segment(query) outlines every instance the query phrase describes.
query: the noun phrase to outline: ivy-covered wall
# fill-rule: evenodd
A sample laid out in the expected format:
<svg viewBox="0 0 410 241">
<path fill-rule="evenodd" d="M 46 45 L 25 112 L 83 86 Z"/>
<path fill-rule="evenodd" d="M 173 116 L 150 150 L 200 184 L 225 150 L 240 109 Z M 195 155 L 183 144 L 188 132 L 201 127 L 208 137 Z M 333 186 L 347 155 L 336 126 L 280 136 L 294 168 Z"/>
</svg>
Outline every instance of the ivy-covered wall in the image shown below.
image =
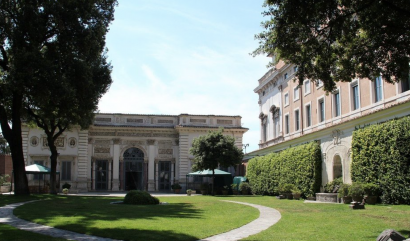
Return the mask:
<svg viewBox="0 0 410 241">
<path fill-rule="evenodd" d="M 290 148 L 278 153 L 272 153 L 268 155 L 254 158 L 248 162 L 247 171 L 247 177 L 249 180 L 253 193 L 257 194 L 272 195 L 277 194 L 277 189 L 280 184 L 293 184 L 300 189 L 305 196 L 314 195 L 314 193 L 319 192 L 321 181 L 321 156 L 320 145 L 315 142 L 310 142 L 310 143 Z"/>
<path fill-rule="evenodd" d="M 391 121 L 376 125 L 372 125 L 365 128 L 354 131 L 352 141 L 352 161 L 351 172 L 353 182 L 374 183 L 379 185 L 382 191 L 381 199 L 383 203 L 398 204 L 410 204 L 410 117 L 405 117 L 400 119 Z"/>
</svg>

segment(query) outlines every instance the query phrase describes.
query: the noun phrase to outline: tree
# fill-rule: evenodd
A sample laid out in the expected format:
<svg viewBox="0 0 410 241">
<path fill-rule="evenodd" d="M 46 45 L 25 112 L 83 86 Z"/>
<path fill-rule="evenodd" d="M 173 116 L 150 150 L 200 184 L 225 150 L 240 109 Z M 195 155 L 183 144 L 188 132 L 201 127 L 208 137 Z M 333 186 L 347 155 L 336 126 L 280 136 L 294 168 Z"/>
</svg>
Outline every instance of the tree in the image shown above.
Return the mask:
<svg viewBox="0 0 410 241">
<path fill-rule="evenodd" d="M 232 136 L 228 136 L 223 134 L 223 130 L 222 128 L 217 131 L 209 131 L 208 134 L 194 139 L 190 151 L 191 154 L 194 155 L 194 164 L 191 169 L 194 171 L 210 169 L 213 173 L 212 177 L 214 181 L 215 174 L 214 169 L 216 169 L 220 166 L 225 167 L 234 166 L 240 164 L 243 158 L 243 154 L 242 150 L 235 146 L 235 140 Z M 212 190 L 213 188 L 213 182 L 212 184 Z"/>
<path fill-rule="evenodd" d="M 106 60 L 105 53 L 105 35 L 108 30 L 109 23 L 113 20 L 114 8 L 117 4 L 117 0 L 57 1 L 26 1 L 6 0 L 0 2 L 0 82 L 0 119 L 3 133 L 10 145 L 13 159 L 13 166 L 16 179 L 15 194 L 28 194 L 27 181 L 24 171 L 24 161 L 22 149 L 21 130 L 21 118 L 34 122 L 45 131 L 51 154 L 51 170 L 50 191 L 55 194 L 55 179 L 57 152 L 55 141 L 66 129 L 73 125 L 78 125 L 85 128 L 90 124 L 99 99 L 107 90 L 112 81 L 110 76 L 111 66 Z"/>
<path fill-rule="evenodd" d="M 374 79 L 381 75 L 388 83 L 393 83 L 409 77 L 410 35 L 410 0 L 398 0 L 394 1 L 386 0 L 267 0 L 264 5 L 268 9 L 261 14 L 271 18 L 261 24 L 266 30 L 254 36 L 259 42 L 259 46 L 252 55 L 264 54 L 277 55 L 276 61 L 280 59 L 298 66 L 298 71 L 296 75 L 301 85 L 306 78 L 316 80 L 323 80 L 325 91 L 332 91 L 337 81 L 349 82 L 355 77 Z"/>
</svg>

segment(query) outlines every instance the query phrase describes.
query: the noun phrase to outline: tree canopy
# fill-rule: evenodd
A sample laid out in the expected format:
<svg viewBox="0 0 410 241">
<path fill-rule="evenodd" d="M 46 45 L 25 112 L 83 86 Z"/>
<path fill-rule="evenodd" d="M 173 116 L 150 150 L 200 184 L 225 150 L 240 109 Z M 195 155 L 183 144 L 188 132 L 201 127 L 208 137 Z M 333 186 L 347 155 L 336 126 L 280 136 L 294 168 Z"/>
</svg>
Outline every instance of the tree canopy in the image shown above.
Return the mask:
<svg viewBox="0 0 410 241">
<path fill-rule="evenodd" d="M 262 14 L 270 19 L 263 22 L 262 26 L 265 30 L 255 36 L 259 43 L 259 47 L 253 52 L 254 56 L 260 54 L 277 55 L 276 61 L 280 59 L 298 66 L 298 71 L 296 75 L 301 85 L 306 78 L 314 80 L 323 80 L 325 91 L 332 91 L 335 87 L 335 82 L 339 81 L 348 82 L 357 77 L 363 78 L 367 77 L 372 80 L 381 75 L 389 83 L 397 82 L 404 78 L 409 78 L 410 34 L 410 1 L 404 0 L 266 0 L 264 5 L 267 9 Z"/>
<path fill-rule="evenodd" d="M 105 51 L 105 35 L 114 16 L 114 8 L 117 4 L 117 0 L 57 1 L 27 1 L 5 0 L 0 2 L 0 121 L 4 136 L 10 144 L 13 160 L 13 166 L 16 179 L 16 193 L 24 194 L 28 192 L 24 171 L 24 159 L 22 150 L 21 129 L 21 119 L 34 122 L 45 131 L 51 153 L 51 171 L 55 173 L 57 153 L 54 142 L 62 132 L 72 125 L 78 125 L 83 128 L 89 127 L 100 98 L 108 89 L 112 81 L 110 76 L 111 66 L 106 60 Z M 50 190 L 54 190 L 55 175 L 52 175 Z"/>
<path fill-rule="evenodd" d="M 207 135 L 200 136 L 194 139 L 190 151 L 191 154 L 194 155 L 194 164 L 192 168 L 193 171 L 204 170 L 209 169 L 211 170 L 216 169 L 220 166 L 225 167 L 234 166 L 241 163 L 243 156 L 242 150 L 235 146 L 235 140 L 232 136 L 224 135 L 223 133 L 223 129 L 219 129 L 218 131 L 209 131 Z"/>
</svg>

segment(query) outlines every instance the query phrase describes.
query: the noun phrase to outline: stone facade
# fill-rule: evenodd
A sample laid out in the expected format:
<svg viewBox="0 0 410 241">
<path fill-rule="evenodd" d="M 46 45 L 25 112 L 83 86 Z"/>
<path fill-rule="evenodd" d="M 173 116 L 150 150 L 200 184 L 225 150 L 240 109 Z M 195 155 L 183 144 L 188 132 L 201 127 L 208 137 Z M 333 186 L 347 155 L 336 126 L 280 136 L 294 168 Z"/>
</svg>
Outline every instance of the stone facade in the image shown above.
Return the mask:
<svg viewBox="0 0 410 241">
<path fill-rule="evenodd" d="M 381 77 L 372 81 L 368 79 L 353 79 L 351 83 L 341 82 L 337 83 L 337 90 L 332 93 L 326 93 L 323 89 L 323 83 L 315 80 L 306 80 L 299 86 L 298 80 L 294 81 L 297 70 L 297 66 L 279 61 L 279 63 L 258 80 L 258 85 L 253 91 L 259 95 L 260 125 L 261 138 L 259 144 L 259 149 L 246 155 L 244 159 L 249 159 L 254 156 L 263 155 L 273 152 L 277 152 L 287 148 L 314 140 L 320 143 L 322 151 L 322 181 L 323 185 L 336 178 L 342 176 L 345 183 L 351 183 L 350 167 L 351 163 L 351 151 L 352 133 L 356 128 L 404 116 L 410 115 L 410 92 L 409 79 L 405 79 L 395 84 L 386 83 Z"/>
<path fill-rule="evenodd" d="M 223 127 L 226 135 L 234 136 L 238 148 L 242 148 L 242 136 L 248 129 L 241 126 L 241 116 L 191 115 L 187 114 L 175 115 L 142 115 L 120 114 L 96 114 L 93 125 L 88 130 L 72 129 L 63 133 L 57 141 L 59 154 L 57 168 L 60 172 L 62 183 L 68 182 L 72 185 L 72 189 L 80 191 L 119 191 L 133 189 L 142 189 L 150 191 L 169 191 L 171 183 L 178 182 L 185 188 L 186 176 L 191 170 L 193 156 L 189 154 L 189 149 L 192 145 L 193 139 L 210 131 Z M 45 134 L 41 129 L 35 129 L 23 126 L 23 142 L 26 165 L 30 165 L 36 163 L 50 166 L 50 152 L 44 140 Z M 28 179 L 33 185 L 38 182 L 33 175 Z"/>
</svg>

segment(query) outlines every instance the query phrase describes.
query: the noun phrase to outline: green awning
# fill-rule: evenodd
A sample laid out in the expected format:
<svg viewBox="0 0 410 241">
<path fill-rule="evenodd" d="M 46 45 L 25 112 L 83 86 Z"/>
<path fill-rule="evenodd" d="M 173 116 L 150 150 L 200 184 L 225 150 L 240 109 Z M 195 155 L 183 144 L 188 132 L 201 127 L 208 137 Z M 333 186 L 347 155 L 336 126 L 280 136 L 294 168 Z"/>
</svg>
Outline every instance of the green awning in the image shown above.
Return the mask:
<svg viewBox="0 0 410 241">
<path fill-rule="evenodd" d="M 187 174 L 187 176 L 208 176 L 208 177 L 212 176 L 212 170 L 206 169 L 208 170 L 204 170 L 191 173 Z M 232 175 L 232 174 L 228 172 L 223 171 L 218 169 L 214 169 L 215 173 L 216 176 L 227 175 L 233 176 Z"/>
<path fill-rule="evenodd" d="M 25 167 L 26 174 L 47 174 L 51 173 L 51 169 L 45 166 L 37 164 L 33 164 Z M 55 173 L 59 173 L 58 171 Z"/>
</svg>

